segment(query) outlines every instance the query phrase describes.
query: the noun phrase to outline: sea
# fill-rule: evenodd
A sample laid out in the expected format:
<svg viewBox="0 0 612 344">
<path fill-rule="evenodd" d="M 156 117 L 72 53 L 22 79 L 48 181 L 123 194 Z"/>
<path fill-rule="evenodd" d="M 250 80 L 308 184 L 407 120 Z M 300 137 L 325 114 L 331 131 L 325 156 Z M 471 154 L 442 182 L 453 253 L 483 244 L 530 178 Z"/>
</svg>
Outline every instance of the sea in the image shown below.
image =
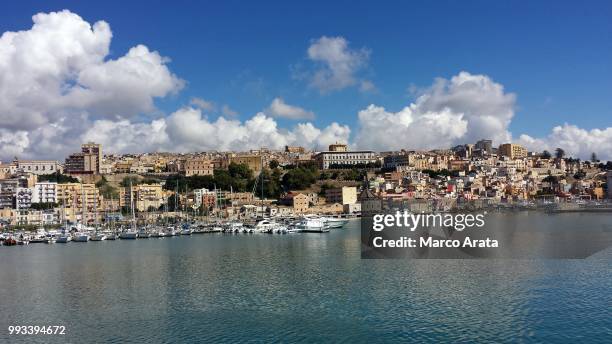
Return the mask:
<svg viewBox="0 0 612 344">
<path fill-rule="evenodd" d="M 271 234 L 203 234 L 178 237 L 61 244 L 36 244 L 0 248 L 0 343 L 272 343 L 436 343 L 443 342 L 466 343 L 612 343 L 612 248 L 604 249 L 584 259 L 361 259 L 360 220 L 351 220 L 344 228 L 325 233 Z M 537 211 L 493 215 L 493 221 L 505 223 L 520 215 L 522 222 L 579 231 L 597 226 L 612 233 L 612 214 L 549 214 Z M 9 326 L 63 326 L 65 334 L 9 334 Z"/>
</svg>

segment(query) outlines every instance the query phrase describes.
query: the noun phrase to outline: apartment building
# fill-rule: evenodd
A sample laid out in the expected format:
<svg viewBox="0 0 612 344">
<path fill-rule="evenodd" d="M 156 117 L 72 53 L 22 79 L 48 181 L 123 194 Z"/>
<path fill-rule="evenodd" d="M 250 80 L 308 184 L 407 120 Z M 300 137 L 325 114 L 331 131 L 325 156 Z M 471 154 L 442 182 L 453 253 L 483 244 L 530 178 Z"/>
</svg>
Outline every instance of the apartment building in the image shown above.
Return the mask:
<svg viewBox="0 0 612 344">
<path fill-rule="evenodd" d="M 357 202 L 357 187 L 345 187 L 347 186 L 339 188 L 327 189 L 325 193 L 325 196 L 327 203 L 338 203 L 344 205 L 349 204 L 353 204 Z"/>
<path fill-rule="evenodd" d="M 351 166 L 365 166 L 369 164 L 373 164 L 377 162 L 376 154 L 372 151 L 328 151 L 326 152 L 321 152 L 315 155 L 314 159 L 317 163 L 320 169 L 341 168 L 345 168 Z"/>
<path fill-rule="evenodd" d="M 34 185 L 32 196 L 32 203 L 57 203 L 58 200 L 57 195 L 57 182 L 39 182 Z"/>
<path fill-rule="evenodd" d="M 158 209 L 163 205 L 164 201 L 163 193 L 161 184 L 142 184 L 138 185 L 135 185 L 131 187 L 125 187 L 120 189 L 120 207 L 129 207 L 133 200 L 134 208 L 138 211 L 146 211 L 150 208 Z"/>
<path fill-rule="evenodd" d="M 509 143 L 506 143 L 499 146 L 499 153 L 500 155 L 508 157 L 512 159 L 522 158 L 526 158 L 527 156 L 528 150 L 521 146 L 521 145 Z"/>
</svg>

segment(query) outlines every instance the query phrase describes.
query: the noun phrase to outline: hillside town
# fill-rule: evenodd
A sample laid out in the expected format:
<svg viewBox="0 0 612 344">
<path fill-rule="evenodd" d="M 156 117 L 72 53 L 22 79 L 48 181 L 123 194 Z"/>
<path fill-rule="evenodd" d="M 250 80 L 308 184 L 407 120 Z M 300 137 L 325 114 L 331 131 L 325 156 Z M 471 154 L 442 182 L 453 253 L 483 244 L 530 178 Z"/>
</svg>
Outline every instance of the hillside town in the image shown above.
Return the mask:
<svg viewBox="0 0 612 344">
<path fill-rule="evenodd" d="M 64 161 L 15 159 L 0 164 L 0 225 L 16 227 L 59 225 L 64 222 L 90 224 L 115 220 L 120 221 L 132 212 L 139 220 L 152 221 L 162 218 L 210 218 L 253 219 L 259 216 L 297 216 L 307 214 L 360 215 L 365 201 L 379 208 L 406 207 L 414 211 L 428 211 L 495 207 L 526 208 L 548 206 L 568 208 L 604 204 L 612 197 L 612 163 L 598 161 L 595 152 L 589 161 L 568 157 L 561 147 L 552 152 L 529 152 L 519 144 L 505 143 L 494 148 L 492 141 L 484 139 L 477 142 L 444 149 L 428 151 L 404 150 L 391 152 L 353 151 L 344 143 L 332 143 L 327 151 L 310 152 L 303 147 L 287 146 L 282 152 L 261 148 L 245 152 L 156 153 L 134 154 L 105 154 L 102 145 L 90 142 L 82 144 L 80 151 L 70 154 Z"/>
</svg>

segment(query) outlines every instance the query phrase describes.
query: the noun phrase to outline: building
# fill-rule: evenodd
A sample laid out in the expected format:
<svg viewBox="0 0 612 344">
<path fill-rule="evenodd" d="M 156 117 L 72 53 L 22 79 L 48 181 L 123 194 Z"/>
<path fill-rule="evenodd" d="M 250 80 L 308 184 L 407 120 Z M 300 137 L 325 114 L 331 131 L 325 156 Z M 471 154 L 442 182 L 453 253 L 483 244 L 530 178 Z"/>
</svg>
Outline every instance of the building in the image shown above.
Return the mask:
<svg viewBox="0 0 612 344">
<path fill-rule="evenodd" d="M 344 205 L 349 204 L 353 204 L 357 202 L 357 187 L 350 187 L 344 186 L 346 187 L 327 189 L 325 195 L 327 203 L 338 203 Z"/>
<path fill-rule="evenodd" d="M 298 146 L 285 146 L 285 152 L 288 153 L 301 154 L 305 153 L 305 151 L 304 147 Z"/>
<path fill-rule="evenodd" d="M 608 171 L 607 174 L 607 190 L 608 198 L 611 199 L 612 199 L 612 171 Z"/>
<path fill-rule="evenodd" d="M 32 203 L 58 203 L 57 190 L 57 183 L 53 182 L 39 182 L 34 185 L 32 196 Z"/>
<path fill-rule="evenodd" d="M 397 167 L 402 167 L 409 166 L 410 162 L 410 156 L 405 154 L 392 154 L 394 155 L 389 155 L 384 157 L 383 160 L 383 167 L 387 169 L 397 169 Z"/>
<path fill-rule="evenodd" d="M 196 189 L 192 192 L 194 192 L 194 205 L 198 208 L 202 206 L 203 205 L 206 207 L 211 208 L 209 207 L 214 207 L 216 203 L 216 195 L 214 191 L 209 190 L 205 188 L 201 188 L 203 189 Z"/>
<path fill-rule="evenodd" d="M 213 175 L 214 171 L 214 164 L 210 160 L 206 159 L 199 158 L 197 159 L 190 159 L 185 161 L 184 165 L 185 175 L 188 176 L 198 175 L 200 176 Z"/>
<path fill-rule="evenodd" d="M 475 145 L 475 149 L 480 151 L 482 155 L 491 155 L 493 152 L 492 144 L 492 140 L 484 139 L 478 141 Z"/>
<path fill-rule="evenodd" d="M 262 169 L 262 155 L 240 155 L 238 156 L 230 156 L 228 163 L 242 164 L 246 164 L 249 168 L 254 174 L 258 174 Z"/>
<path fill-rule="evenodd" d="M 65 207 L 68 220 L 72 222 L 83 221 L 82 214 L 87 215 L 85 220 L 89 221 L 94 219 L 96 208 L 101 209 L 103 201 L 95 184 L 89 183 L 65 183 L 63 184 L 57 184 L 57 202 Z"/>
<path fill-rule="evenodd" d="M 345 168 L 353 166 L 358 167 L 364 167 L 370 164 L 373 164 L 377 162 L 376 154 L 372 151 L 328 151 L 316 154 L 314 158 L 320 169 L 341 168 Z"/>
<path fill-rule="evenodd" d="M 299 193 L 292 196 L 292 205 L 295 213 L 303 213 L 307 211 L 308 211 L 309 205 L 309 198 L 307 195 Z"/>
<path fill-rule="evenodd" d="M 32 190 L 33 189 L 20 187 L 15 189 L 15 207 L 17 210 L 28 209 L 31 207 L 32 201 Z"/>
<path fill-rule="evenodd" d="M 81 152 L 72 154 L 66 159 L 64 169 L 65 173 L 70 174 L 100 174 L 100 165 L 102 161 L 102 149 L 100 144 L 92 143 L 87 143 L 82 145 Z"/>
<path fill-rule="evenodd" d="M 337 143 L 331 144 L 329 146 L 329 151 L 334 152 L 347 152 L 348 150 L 348 145 L 339 143 L 335 142 Z"/>
<path fill-rule="evenodd" d="M 157 209 L 161 207 L 164 202 L 164 199 L 161 184 L 142 184 L 138 185 L 135 185 L 131 187 L 125 187 L 120 189 L 120 207 L 130 207 L 133 200 L 134 209 L 142 212 L 147 211 L 151 208 Z"/>
<path fill-rule="evenodd" d="M 526 149 L 520 145 L 516 144 L 508 143 L 506 143 L 499 146 L 499 153 L 500 155 L 508 157 L 512 159 L 526 158 L 528 153 Z"/>
<path fill-rule="evenodd" d="M 15 159 L 12 163 L 11 169 L 11 173 L 22 172 L 38 175 L 52 174 L 57 172 L 61 172 L 62 170 L 60 163 L 58 161 L 48 160 L 21 160 Z"/>
</svg>

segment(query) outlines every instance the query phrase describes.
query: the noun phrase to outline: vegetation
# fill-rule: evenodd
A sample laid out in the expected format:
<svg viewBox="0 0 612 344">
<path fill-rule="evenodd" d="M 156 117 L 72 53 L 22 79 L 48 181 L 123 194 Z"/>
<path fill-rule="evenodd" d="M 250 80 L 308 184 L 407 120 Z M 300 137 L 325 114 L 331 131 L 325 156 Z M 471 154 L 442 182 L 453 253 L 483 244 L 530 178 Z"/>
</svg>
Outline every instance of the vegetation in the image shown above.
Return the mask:
<svg viewBox="0 0 612 344">
<path fill-rule="evenodd" d="M 427 169 L 420 171 L 423 173 L 428 174 L 430 178 L 437 178 L 441 176 L 443 177 L 454 176 L 458 176 L 458 172 L 454 171 L 452 172 L 446 169 L 436 171 L 428 169 Z"/>
<path fill-rule="evenodd" d="M 561 159 L 563 159 L 565 155 L 565 151 L 561 148 L 556 148 L 555 153 L 555 157 L 560 160 Z"/>
<path fill-rule="evenodd" d="M 119 197 L 119 193 L 117 189 L 108 183 L 107 179 L 103 176 L 102 177 L 95 185 L 98 188 L 101 195 L 106 199 L 115 199 Z"/>
<path fill-rule="evenodd" d="M 236 192 L 243 192 L 250 191 L 255 182 L 252 172 L 246 164 L 237 164 L 233 163 L 229 165 L 228 170 L 215 170 L 213 176 L 200 176 L 196 175 L 187 177 L 183 175 L 171 175 L 166 181 L 164 188 L 168 190 L 176 190 L 177 186 L 181 192 L 204 188 L 211 190 L 216 188 L 226 190 L 232 190 Z"/>
<path fill-rule="evenodd" d="M 291 190 L 300 190 L 305 189 L 309 187 L 316 182 L 319 178 L 319 171 L 314 164 L 309 164 L 307 165 L 301 165 L 289 170 L 282 178 L 282 184 L 286 189 Z"/>
<path fill-rule="evenodd" d="M 269 164 L 270 169 L 274 170 L 275 169 L 279 167 L 279 162 L 276 160 L 271 160 Z"/>
<path fill-rule="evenodd" d="M 36 210 L 43 210 L 52 209 L 58 206 L 58 204 L 56 203 L 51 202 L 47 203 L 32 203 L 30 207 L 31 209 Z"/>
<path fill-rule="evenodd" d="M 62 174 L 60 172 L 56 172 L 52 174 L 39 175 L 38 177 L 38 181 L 42 182 L 43 181 L 55 182 L 59 184 L 72 183 L 78 183 L 79 181 L 78 179 L 71 176 Z"/>
<path fill-rule="evenodd" d="M 550 159 L 552 157 L 551 153 L 547 150 L 544 150 L 542 153 L 542 158 L 546 159 Z"/>
</svg>

